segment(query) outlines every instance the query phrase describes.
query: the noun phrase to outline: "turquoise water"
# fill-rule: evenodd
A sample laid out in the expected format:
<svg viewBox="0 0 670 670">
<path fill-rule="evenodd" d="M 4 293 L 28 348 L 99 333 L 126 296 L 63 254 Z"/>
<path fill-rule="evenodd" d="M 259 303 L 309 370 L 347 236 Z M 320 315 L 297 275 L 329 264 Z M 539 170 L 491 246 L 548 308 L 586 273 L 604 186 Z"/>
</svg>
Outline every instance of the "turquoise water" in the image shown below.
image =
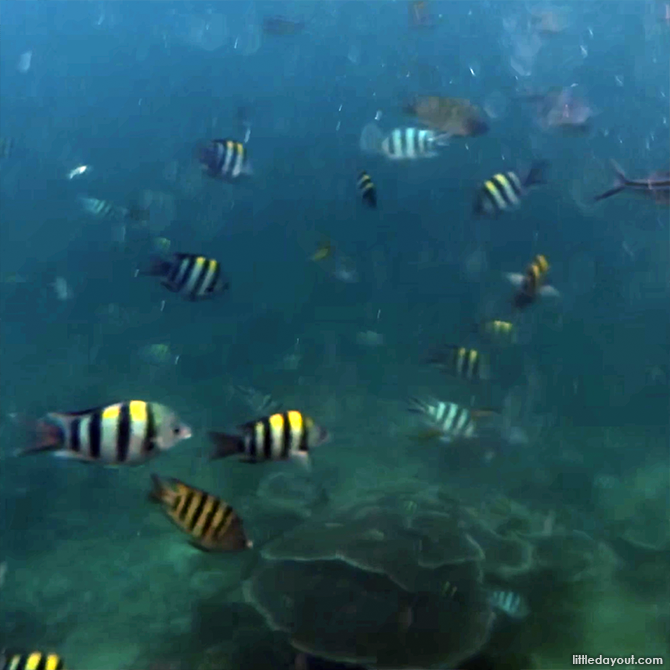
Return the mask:
<svg viewBox="0 0 670 670">
<path fill-rule="evenodd" d="M 668 548 L 669 266 L 668 210 L 627 192 L 594 206 L 591 197 L 611 187 L 613 158 L 634 178 L 668 168 L 669 31 L 665 2 L 595 2 L 547 7 L 518 2 L 426 2 L 434 26 L 416 29 L 410 20 L 415 7 L 405 2 L 176 2 L 0 3 L 0 137 L 13 142 L 0 163 L 0 494 L 2 502 L 0 563 L 7 563 L 0 595 L 0 648 L 55 651 L 75 670 L 294 668 L 296 652 L 285 629 L 272 631 L 244 588 L 274 559 L 261 555 L 267 543 L 313 518 L 331 520 L 375 489 L 374 499 L 397 499 L 409 517 L 453 496 L 492 525 L 491 504 L 503 505 L 505 518 L 527 520 L 530 536 L 588 534 L 587 572 L 561 557 L 541 568 L 540 540 L 532 540 L 535 572 L 494 584 L 536 597 L 526 620 L 509 623 L 498 616 L 482 653 L 494 667 L 570 668 L 572 653 L 668 656 Z M 193 429 L 194 437 L 137 469 L 107 469 L 43 455 L 22 459 L 13 454 L 30 444 L 29 426 L 45 412 L 80 410 L 134 398 L 170 405 Z M 314 454 L 309 473 L 293 462 L 250 465 L 209 459 L 208 429 L 228 430 L 258 416 L 238 387 L 253 387 L 289 408 L 301 409 L 333 434 Z M 361 153 L 358 136 L 373 119 L 386 131 L 416 123 L 401 111 L 403 101 L 420 93 L 467 97 L 487 111 L 490 130 L 484 137 L 454 138 L 434 159 L 398 163 Z M 225 499 L 240 513 L 255 549 L 237 555 L 202 554 L 147 500 L 151 472 L 176 477 Z M 418 425 L 405 408 L 410 395 L 499 410 L 522 442 L 495 435 L 466 445 L 416 440 Z M 207 302 L 187 302 L 136 272 L 156 251 L 159 237 L 170 241 L 170 251 L 199 252 L 219 259 L 231 282 L 230 291 Z M 536 253 L 547 255 L 560 300 L 540 300 L 518 318 L 518 344 L 504 347 L 485 340 L 476 325 L 489 318 L 507 318 L 513 290 L 502 273 L 523 272 Z M 479 184 L 499 170 L 525 170 L 535 158 L 549 160 L 548 183 L 529 192 L 519 210 L 490 221 L 472 218 L 472 201 Z M 589 133 L 576 137 L 541 129 L 521 94 L 574 85 L 596 111 Z M 245 139 L 255 176 L 237 185 L 206 179 L 192 156 L 197 142 L 218 137 Z M 476 385 L 444 376 L 423 362 L 441 342 L 479 348 L 491 357 L 493 380 Z M 150 208 L 147 223 L 94 218 L 81 207 L 81 196 Z M 262 19 L 276 14 L 306 22 L 303 31 L 281 36 L 264 33 Z M 371 211 L 360 202 L 355 180 L 364 168 L 378 187 L 379 208 Z M 562 30 L 551 36 L 537 27 L 542 10 L 553 10 Z M 309 259 L 326 238 L 335 246 L 336 259 L 320 264 Z M 339 619 L 343 638 L 362 626 L 354 610 Z M 356 270 L 353 283 L 336 276 L 336 261 Z M 155 344 L 168 344 L 166 356 L 155 355 Z M 417 613 L 410 632 L 427 624 Z M 81 164 L 91 171 L 67 178 Z"/>
</svg>

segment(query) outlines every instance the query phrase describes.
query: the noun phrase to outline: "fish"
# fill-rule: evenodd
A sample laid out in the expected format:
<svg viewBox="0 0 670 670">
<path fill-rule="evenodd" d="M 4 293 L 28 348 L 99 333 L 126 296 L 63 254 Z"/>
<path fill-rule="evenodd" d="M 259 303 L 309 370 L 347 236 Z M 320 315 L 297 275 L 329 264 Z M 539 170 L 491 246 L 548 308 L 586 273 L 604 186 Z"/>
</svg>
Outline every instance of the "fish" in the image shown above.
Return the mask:
<svg viewBox="0 0 670 670">
<path fill-rule="evenodd" d="M 89 172 L 92 168 L 87 165 L 81 165 L 74 168 L 67 173 L 66 177 L 70 180 L 87 172 Z"/>
<path fill-rule="evenodd" d="M 198 147 L 196 151 L 196 156 L 203 172 L 213 178 L 229 182 L 235 182 L 254 173 L 248 157 L 246 146 L 241 142 L 230 139 L 214 139 Z"/>
<path fill-rule="evenodd" d="M 449 134 L 438 134 L 430 130 L 407 127 L 394 129 L 386 136 L 376 123 L 371 122 L 363 128 L 360 138 L 360 148 L 365 153 L 382 155 L 391 160 L 410 160 L 435 157 L 439 154 L 435 149 L 436 147 L 445 146 L 449 138 Z"/>
<path fill-rule="evenodd" d="M 80 196 L 79 200 L 82 207 L 86 212 L 97 218 L 109 220 L 128 219 L 139 222 L 143 222 L 149 220 L 149 212 L 148 208 L 134 207 L 129 208 L 116 205 L 108 200 Z"/>
<path fill-rule="evenodd" d="M 502 612 L 511 618 L 516 619 L 520 619 L 524 618 L 530 613 L 530 609 L 527 603 L 523 597 L 517 593 L 512 591 L 494 590 L 489 593 L 489 601 L 492 607 Z"/>
<path fill-rule="evenodd" d="M 488 133 L 489 127 L 480 108 L 469 100 L 443 96 L 418 96 L 403 105 L 404 113 L 413 116 L 431 128 L 451 136 L 468 137 L 479 136 Z"/>
<path fill-rule="evenodd" d="M 434 27 L 436 23 L 435 19 L 428 8 L 426 0 L 414 0 L 408 3 L 409 19 L 410 26 L 416 28 L 425 28 Z"/>
<path fill-rule="evenodd" d="M 497 343 L 516 343 L 517 339 L 517 330 L 515 324 L 508 321 L 499 320 L 495 320 L 484 321 L 480 326 L 481 332 L 491 340 Z"/>
<path fill-rule="evenodd" d="M 132 400 L 75 412 L 51 412 L 37 422 L 37 440 L 35 445 L 19 451 L 17 455 L 27 455 L 44 452 L 52 452 L 59 456 L 71 458 L 90 463 L 98 463 L 106 465 L 135 465 L 140 464 L 192 436 L 191 428 L 182 422 L 172 410 L 162 404 L 137 400 Z"/>
<path fill-rule="evenodd" d="M 621 167 L 615 162 L 611 160 L 615 175 L 615 180 L 612 188 L 594 197 L 594 201 L 599 201 L 608 198 L 625 190 L 629 190 L 643 196 L 652 198 L 658 205 L 670 205 L 670 171 L 657 171 L 649 175 L 649 177 L 642 179 L 629 179 L 626 175 Z"/>
<path fill-rule="evenodd" d="M 14 147 L 14 141 L 12 138 L 4 137 L 0 137 L 0 159 L 6 159 L 10 157 L 13 151 Z"/>
<path fill-rule="evenodd" d="M 208 434 L 215 447 L 210 459 L 215 459 L 238 455 L 243 462 L 254 463 L 271 460 L 286 460 L 293 457 L 299 461 L 308 462 L 310 449 L 318 446 L 328 440 L 329 436 L 328 432 L 319 426 L 309 417 L 297 410 L 289 410 L 242 424 L 237 428 L 242 435 L 231 435 L 213 431 Z"/>
<path fill-rule="evenodd" d="M 164 365 L 168 363 L 172 363 L 177 364 L 179 360 L 180 356 L 174 354 L 169 344 L 165 343 L 157 343 L 155 344 L 151 344 L 141 347 L 138 353 L 141 359 L 146 362 L 155 365 Z"/>
<path fill-rule="evenodd" d="M 518 309 L 523 309 L 535 301 L 539 296 L 548 297 L 560 297 L 560 293 L 552 286 L 546 284 L 546 277 L 549 271 L 550 265 L 545 255 L 536 255 L 524 274 L 508 273 L 506 277 L 518 290 L 513 299 L 513 306 Z"/>
<path fill-rule="evenodd" d="M 190 543 L 200 549 L 211 551 L 239 551 L 253 547 L 253 543 L 247 539 L 241 519 L 228 503 L 206 492 L 186 484 L 176 478 L 161 478 L 155 474 L 151 474 L 153 488 L 150 494 L 151 499 L 162 504 L 164 512 L 179 528 L 190 536 Z"/>
<path fill-rule="evenodd" d="M 151 264 L 147 269 L 135 271 L 137 275 L 162 277 L 161 284 L 170 291 L 179 294 L 192 301 L 211 297 L 230 288 L 230 282 L 224 273 L 218 260 L 195 254 L 185 253 L 175 253 L 167 259 L 155 255 L 151 260 Z"/>
<path fill-rule="evenodd" d="M 306 25 L 305 21 L 292 19 L 278 15 L 265 17 L 262 24 L 264 33 L 273 36 L 286 36 L 295 35 L 303 31 Z"/>
<path fill-rule="evenodd" d="M 319 262 L 331 257 L 333 255 L 335 248 L 329 240 L 325 239 L 320 242 L 316 250 L 309 259 L 315 262 Z"/>
<path fill-rule="evenodd" d="M 558 130 L 565 133 L 582 135 L 590 130 L 590 121 L 597 113 L 586 100 L 575 92 L 575 86 L 565 88 L 555 87 L 544 93 L 522 95 L 522 99 L 533 104 L 535 112 L 536 122 L 542 130 Z"/>
<path fill-rule="evenodd" d="M 482 185 L 477 191 L 473 207 L 473 213 L 478 216 L 484 215 L 491 217 L 497 216 L 501 213 L 519 207 L 530 186 L 545 183 L 544 174 L 547 165 L 547 161 L 536 161 L 523 179 L 514 170 L 495 174 Z"/>
<path fill-rule="evenodd" d="M 3 650 L 0 654 L 0 670 L 65 670 L 64 662 L 62 658 L 56 654 L 37 651 L 26 653 L 9 653 Z"/>
<path fill-rule="evenodd" d="M 490 379 L 491 375 L 490 363 L 487 356 L 477 350 L 455 345 L 445 345 L 428 359 L 428 362 L 447 374 L 471 381 L 485 381 Z"/>
<path fill-rule="evenodd" d="M 370 176 L 366 171 L 362 171 L 359 176 L 357 182 L 357 186 L 364 203 L 371 208 L 377 208 L 377 192 L 376 187 Z"/>
<path fill-rule="evenodd" d="M 467 439 L 476 437 L 476 426 L 472 415 L 469 409 L 452 402 L 446 402 L 433 399 L 424 400 L 416 398 L 409 398 L 409 411 L 421 415 L 432 430 L 431 435 L 439 436 L 441 441 L 450 442 L 457 439 Z"/>
</svg>

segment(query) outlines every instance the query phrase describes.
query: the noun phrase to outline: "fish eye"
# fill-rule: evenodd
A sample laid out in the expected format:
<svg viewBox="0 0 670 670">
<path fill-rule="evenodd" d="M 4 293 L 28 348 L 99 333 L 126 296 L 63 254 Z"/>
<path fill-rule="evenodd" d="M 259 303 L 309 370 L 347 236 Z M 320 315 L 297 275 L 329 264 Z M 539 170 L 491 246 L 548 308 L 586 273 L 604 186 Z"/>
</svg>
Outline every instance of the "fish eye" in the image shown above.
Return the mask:
<svg viewBox="0 0 670 670">
<path fill-rule="evenodd" d="M 175 436 L 180 434 L 181 430 L 182 429 L 178 426 L 175 426 L 173 429 L 173 433 Z"/>
</svg>

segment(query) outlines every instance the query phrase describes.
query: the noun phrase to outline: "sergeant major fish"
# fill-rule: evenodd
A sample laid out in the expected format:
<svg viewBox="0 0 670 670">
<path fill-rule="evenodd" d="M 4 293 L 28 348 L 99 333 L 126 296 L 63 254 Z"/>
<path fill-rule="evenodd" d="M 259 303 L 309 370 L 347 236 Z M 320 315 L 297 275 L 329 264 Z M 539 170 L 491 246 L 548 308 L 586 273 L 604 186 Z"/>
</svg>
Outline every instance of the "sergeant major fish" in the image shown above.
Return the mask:
<svg viewBox="0 0 670 670">
<path fill-rule="evenodd" d="M 483 322 L 480 326 L 481 332 L 494 342 L 499 343 L 516 343 L 517 337 L 516 326 L 512 323 L 508 321 L 495 319 Z"/>
<path fill-rule="evenodd" d="M 154 257 L 149 268 L 145 270 L 136 270 L 136 276 L 140 275 L 157 276 L 162 278 L 161 284 L 169 290 L 193 301 L 211 296 L 228 289 L 230 285 L 229 281 L 223 272 L 219 261 L 199 255 L 186 253 L 175 253 L 168 260 L 161 257 Z"/>
<path fill-rule="evenodd" d="M 223 458 L 234 455 L 239 455 L 242 461 L 253 463 L 271 460 L 285 460 L 293 458 L 307 462 L 309 455 L 309 450 L 325 442 L 329 436 L 326 430 L 318 426 L 311 418 L 296 410 L 289 410 L 246 423 L 239 426 L 240 435 L 231 435 L 211 431 L 209 435 L 215 446 L 211 459 Z"/>
<path fill-rule="evenodd" d="M 172 410 L 162 404 L 137 400 L 116 403 L 108 406 L 68 413 L 49 413 L 37 423 L 37 444 L 20 451 L 19 455 L 50 451 L 59 456 L 72 458 L 87 462 L 108 465 L 134 465 L 139 464 L 174 446 L 180 441 L 190 438 L 192 434 L 190 427 L 183 423 Z"/>
<path fill-rule="evenodd" d="M 375 185 L 370 176 L 367 172 L 364 171 L 359 174 L 357 185 L 359 192 L 364 203 L 371 208 L 376 208 L 377 204 L 377 193 Z"/>
<path fill-rule="evenodd" d="M 476 428 L 473 417 L 467 408 L 452 402 L 439 401 L 434 399 L 426 400 L 415 398 L 409 398 L 409 411 L 422 415 L 434 432 L 435 436 L 439 436 L 442 441 L 449 442 L 456 439 L 466 439 L 476 437 Z"/>
<path fill-rule="evenodd" d="M 513 619 L 521 619 L 526 617 L 530 612 L 529 607 L 524 598 L 517 593 L 510 591 L 494 590 L 489 593 L 489 601 L 491 606 Z"/>
<path fill-rule="evenodd" d="M 537 161 L 531 167 L 526 176 L 522 178 L 514 171 L 495 174 L 482 185 L 477 192 L 473 207 L 474 214 L 494 217 L 503 212 L 519 207 L 530 186 L 545 183 L 544 174 L 547 165 L 546 161 Z"/>
<path fill-rule="evenodd" d="M 232 507 L 222 500 L 212 495 L 188 485 L 175 478 L 162 479 L 158 475 L 152 474 L 153 489 L 151 495 L 152 499 L 161 503 L 166 514 L 177 526 L 191 537 L 190 543 L 199 548 L 212 551 L 239 551 L 252 547 L 252 542 L 247 539 L 241 520 Z"/>
<path fill-rule="evenodd" d="M 445 345 L 428 359 L 428 362 L 447 374 L 471 381 L 481 381 L 490 379 L 491 373 L 489 358 L 477 350 L 455 345 Z"/>
<path fill-rule="evenodd" d="M 99 219 L 129 219 L 134 221 L 143 222 L 149 220 L 149 210 L 145 208 L 135 207 L 128 208 L 116 205 L 110 201 L 82 196 L 80 196 L 79 200 L 84 211 Z"/>
<path fill-rule="evenodd" d="M 28 653 L 9 653 L 4 651 L 0 651 L 0 670 L 65 670 L 63 659 L 56 654 L 36 651 Z"/>
<path fill-rule="evenodd" d="M 395 129 L 385 136 L 382 130 L 373 122 L 368 124 L 363 128 L 360 139 L 360 147 L 363 152 L 373 154 L 380 154 L 391 160 L 410 160 L 434 157 L 439 155 L 435 148 L 447 145 L 450 134 L 438 134 L 431 130 L 421 129 L 408 127 Z"/>
<path fill-rule="evenodd" d="M 248 156 L 246 147 L 243 143 L 229 139 L 216 139 L 198 147 L 196 155 L 203 171 L 210 177 L 226 181 L 233 182 L 245 176 L 250 176 L 253 172 Z"/>
<path fill-rule="evenodd" d="M 522 309 L 528 306 L 536 300 L 538 296 L 551 297 L 560 297 L 559 292 L 553 287 L 546 284 L 546 277 L 549 271 L 550 267 L 549 263 L 544 255 L 537 255 L 529 265 L 524 274 L 508 273 L 506 277 L 518 290 L 513 299 L 513 305 L 518 309 Z"/>
</svg>

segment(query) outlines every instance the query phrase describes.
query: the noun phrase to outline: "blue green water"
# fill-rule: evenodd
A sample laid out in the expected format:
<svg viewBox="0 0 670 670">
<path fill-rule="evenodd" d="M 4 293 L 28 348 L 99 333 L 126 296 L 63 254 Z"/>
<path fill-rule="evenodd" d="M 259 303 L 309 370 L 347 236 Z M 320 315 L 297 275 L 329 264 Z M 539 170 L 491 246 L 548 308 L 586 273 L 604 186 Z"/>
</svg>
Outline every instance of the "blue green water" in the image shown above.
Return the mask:
<svg viewBox="0 0 670 670">
<path fill-rule="evenodd" d="M 537 37 L 530 23 L 534 3 L 428 2 L 433 28 L 412 28 L 406 2 L 4 2 L 0 6 L 0 137 L 12 139 L 11 153 L 0 160 L 0 531 L 0 561 L 8 565 L 0 596 L 0 647 L 56 650 L 72 668 L 139 669 L 168 657 L 179 668 L 291 668 L 294 654 L 282 633 L 267 633 L 262 617 L 245 603 L 239 585 L 257 569 L 258 556 L 201 555 L 147 500 L 150 472 L 174 476 L 221 496 L 239 510 L 258 548 L 277 530 L 257 504 L 259 487 L 274 472 L 296 473 L 294 463 L 252 467 L 228 461 L 208 462 L 207 429 L 230 429 L 255 415 L 234 387 L 251 385 L 311 415 L 334 435 L 314 456 L 312 476 L 331 501 L 345 501 L 365 486 L 389 487 L 400 478 L 462 490 L 469 506 L 503 494 L 610 545 L 621 563 L 603 601 L 630 612 L 629 653 L 667 654 L 668 471 L 670 245 L 667 210 L 627 192 L 594 206 L 590 198 L 611 186 L 613 158 L 634 178 L 669 168 L 670 31 L 663 2 L 590 2 L 553 8 L 566 20 L 561 34 Z M 25 426 L 48 411 L 77 410 L 137 398 L 165 403 L 193 427 L 194 437 L 144 467 L 112 471 L 45 456 L 19 460 L 12 454 L 30 441 Z M 437 158 L 406 164 L 360 153 L 359 134 L 375 116 L 384 130 L 416 123 L 401 112 L 402 101 L 417 93 L 468 97 L 491 114 L 487 136 L 453 139 Z M 474 450 L 415 442 L 404 405 L 409 395 L 432 395 L 468 405 L 501 409 L 530 439 L 524 446 L 498 441 L 493 463 Z M 208 302 L 188 303 L 134 272 L 153 254 L 158 237 L 170 239 L 170 250 L 208 254 L 220 260 L 231 281 L 231 291 Z M 475 331 L 479 321 L 507 314 L 512 290 L 502 273 L 522 272 L 536 253 L 547 254 L 560 301 L 541 301 L 522 314 L 519 345 L 504 350 L 489 346 Z M 548 184 L 531 191 L 518 211 L 489 222 L 472 219 L 472 201 L 479 183 L 501 169 L 525 169 L 536 158 L 549 160 Z M 540 130 L 518 92 L 574 84 L 597 110 L 589 133 L 578 138 Z M 241 107 L 252 130 L 248 147 L 255 175 L 246 183 L 226 184 L 203 178 L 192 154 L 197 141 L 221 137 L 244 138 Z M 489 349 L 496 373 L 491 383 L 475 387 L 445 378 L 422 363 L 435 345 L 446 342 Z M 148 226 L 95 219 L 81 209 L 79 196 L 102 198 L 123 206 L 153 198 Z M 345 283 L 310 258 L 325 237 L 357 270 L 358 282 Z M 305 30 L 294 35 L 267 35 L 261 21 L 273 14 L 304 20 Z M 354 184 L 365 168 L 378 186 L 379 208 L 373 212 L 362 205 Z M 642 556 L 619 542 L 630 530 L 647 548 Z M 593 632 L 594 656 L 617 636 Z M 146 347 L 168 343 L 168 360 L 153 360 Z M 61 301 L 52 284 L 64 277 L 71 295 Z M 545 653 L 543 663 L 568 668 L 569 650 L 564 659 Z M 68 180 L 68 172 L 84 163 L 92 170 Z M 637 571 L 652 575 L 643 585 L 629 578 Z M 652 618 L 666 631 L 645 633 Z"/>
</svg>

